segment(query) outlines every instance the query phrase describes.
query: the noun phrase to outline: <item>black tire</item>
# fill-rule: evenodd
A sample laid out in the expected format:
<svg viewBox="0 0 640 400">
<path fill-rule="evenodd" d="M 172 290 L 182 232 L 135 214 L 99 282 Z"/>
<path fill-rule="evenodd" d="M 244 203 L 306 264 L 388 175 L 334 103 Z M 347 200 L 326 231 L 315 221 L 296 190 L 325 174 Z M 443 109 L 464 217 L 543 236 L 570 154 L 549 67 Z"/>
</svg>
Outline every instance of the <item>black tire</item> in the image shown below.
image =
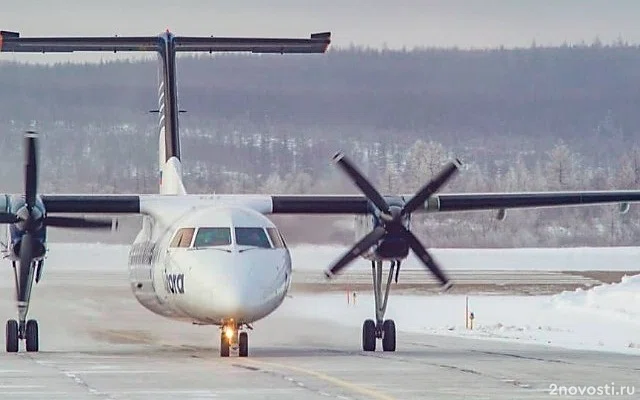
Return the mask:
<svg viewBox="0 0 640 400">
<path fill-rule="evenodd" d="M 385 320 L 382 327 L 383 333 L 382 346 L 383 344 L 383 351 L 387 351 L 394 352 L 396 349 L 396 331 L 395 324 L 393 320 Z"/>
<path fill-rule="evenodd" d="M 18 330 L 18 324 L 16 320 L 11 319 L 7 321 L 6 326 L 6 351 L 10 353 L 13 352 L 17 352 L 19 347 Z"/>
<path fill-rule="evenodd" d="M 230 346 L 229 341 L 226 337 L 226 336 L 223 331 L 223 333 L 221 333 L 220 348 L 220 356 L 223 357 L 229 357 L 230 351 Z"/>
<path fill-rule="evenodd" d="M 26 324 L 25 336 L 26 342 L 26 350 L 29 352 L 35 352 L 39 351 L 39 341 L 38 324 L 36 320 L 28 320 Z"/>
<path fill-rule="evenodd" d="M 247 332 L 241 332 L 239 335 L 239 354 L 238 352 L 239 357 L 247 357 L 248 355 L 248 336 Z"/>
<path fill-rule="evenodd" d="M 376 346 L 375 325 L 374 321 L 370 319 L 364 321 L 362 332 L 362 347 L 364 351 L 375 351 Z"/>
</svg>

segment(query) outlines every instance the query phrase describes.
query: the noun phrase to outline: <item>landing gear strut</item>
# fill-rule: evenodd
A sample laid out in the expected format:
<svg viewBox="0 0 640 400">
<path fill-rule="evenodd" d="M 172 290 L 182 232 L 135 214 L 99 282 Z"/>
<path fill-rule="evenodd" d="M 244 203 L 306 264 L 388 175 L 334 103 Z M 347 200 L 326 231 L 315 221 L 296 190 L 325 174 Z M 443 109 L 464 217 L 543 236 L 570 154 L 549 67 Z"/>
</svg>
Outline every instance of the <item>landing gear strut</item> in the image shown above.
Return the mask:
<svg viewBox="0 0 640 400">
<path fill-rule="evenodd" d="M 17 295 L 18 321 L 11 319 L 7 321 L 5 335 L 7 352 L 19 352 L 19 340 L 25 340 L 25 347 L 28 352 L 35 352 L 39 351 L 39 335 L 38 322 L 32 319 L 28 320 L 26 319 L 29 306 L 30 297 L 33 280 L 34 268 L 36 268 L 38 263 L 30 263 L 25 269 L 21 269 L 21 266 L 14 262 L 13 264 L 17 290 Z"/>
<path fill-rule="evenodd" d="M 391 284 L 394 274 L 394 269 L 399 267 L 399 261 L 391 261 L 390 267 L 384 293 L 382 285 L 383 271 L 383 261 L 372 261 L 372 267 L 373 287 L 375 303 L 375 311 L 376 321 L 369 319 L 365 320 L 362 330 L 362 346 L 364 351 L 375 351 L 377 338 L 382 340 L 383 351 L 395 351 L 396 347 L 396 330 L 394 320 L 384 320 Z"/>
<path fill-rule="evenodd" d="M 241 325 L 231 322 L 226 324 L 221 327 L 220 346 L 220 357 L 229 357 L 231 348 L 237 348 L 239 357 L 248 357 L 248 333 L 243 331 L 240 333 Z"/>
</svg>

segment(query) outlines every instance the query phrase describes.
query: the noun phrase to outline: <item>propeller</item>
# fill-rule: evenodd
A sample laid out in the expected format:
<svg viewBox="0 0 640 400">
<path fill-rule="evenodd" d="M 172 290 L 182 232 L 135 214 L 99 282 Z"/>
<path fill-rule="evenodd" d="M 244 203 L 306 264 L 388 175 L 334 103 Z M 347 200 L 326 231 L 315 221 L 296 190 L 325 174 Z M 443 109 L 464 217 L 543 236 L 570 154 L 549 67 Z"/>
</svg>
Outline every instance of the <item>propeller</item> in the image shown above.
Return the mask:
<svg viewBox="0 0 640 400">
<path fill-rule="evenodd" d="M 36 206 L 38 189 L 38 133 L 29 130 L 25 134 L 25 160 L 24 205 L 14 213 L 0 212 L 0 224 L 15 224 L 24 232 L 22 238 L 19 251 L 20 265 L 30 265 L 34 258 L 45 249 L 33 238 L 38 230 L 45 226 L 65 228 L 111 229 L 113 224 L 112 219 L 90 219 L 79 217 L 47 216 L 40 208 Z"/>
<path fill-rule="evenodd" d="M 403 238 L 421 262 L 440 282 L 448 290 L 451 286 L 449 279 L 416 236 L 403 225 L 403 218 L 409 215 L 423 205 L 428 199 L 448 182 L 458 171 L 461 165 L 460 161 L 457 159 L 446 164 L 444 168 L 430 181 L 425 185 L 408 201 L 402 206 L 390 206 L 374 187 L 345 155 L 341 153 L 337 153 L 332 160 L 341 168 L 379 211 L 380 220 L 382 224 L 361 239 L 324 273 L 329 279 L 335 275 L 361 254 L 388 235 L 399 236 Z"/>
</svg>

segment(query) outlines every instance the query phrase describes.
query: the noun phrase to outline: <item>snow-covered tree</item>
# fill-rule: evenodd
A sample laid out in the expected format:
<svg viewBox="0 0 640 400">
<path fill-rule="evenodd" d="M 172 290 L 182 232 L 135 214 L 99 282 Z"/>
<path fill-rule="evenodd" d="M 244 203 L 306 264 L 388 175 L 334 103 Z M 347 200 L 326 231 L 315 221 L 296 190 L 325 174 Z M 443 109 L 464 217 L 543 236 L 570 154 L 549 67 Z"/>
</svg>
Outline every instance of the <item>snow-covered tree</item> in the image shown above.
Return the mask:
<svg viewBox="0 0 640 400">
<path fill-rule="evenodd" d="M 547 154 L 547 159 L 545 171 L 546 172 L 550 189 L 565 190 L 572 188 L 576 188 L 581 179 L 580 158 L 578 154 L 573 152 L 561 139 Z"/>
<path fill-rule="evenodd" d="M 406 185 L 405 190 L 416 190 L 437 174 L 441 170 L 448 158 L 448 154 L 442 144 L 433 141 L 425 142 L 421 140 L 417 140 L 409 150 L 406 159 L 405 183 Z"/>
</svg>

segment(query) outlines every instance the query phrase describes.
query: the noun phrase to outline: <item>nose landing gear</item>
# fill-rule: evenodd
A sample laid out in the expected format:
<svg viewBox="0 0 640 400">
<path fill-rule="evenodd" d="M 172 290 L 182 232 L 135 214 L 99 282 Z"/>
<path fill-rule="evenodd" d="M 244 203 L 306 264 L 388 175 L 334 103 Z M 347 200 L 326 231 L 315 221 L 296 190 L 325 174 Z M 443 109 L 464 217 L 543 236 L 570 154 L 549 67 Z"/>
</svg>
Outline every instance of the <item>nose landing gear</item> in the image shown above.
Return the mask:
<svg viewBox="0 0 640 400">
<path fill-rule="evenodd" d="M 231 322 L 221 326 L 220 349 L 220 357 L 230 357 L 230 349 L 237 349 L 239 357 L 248 357 L 248 333 L 243 331 L 241 333 L 242 325 Z"/>
</svg>

